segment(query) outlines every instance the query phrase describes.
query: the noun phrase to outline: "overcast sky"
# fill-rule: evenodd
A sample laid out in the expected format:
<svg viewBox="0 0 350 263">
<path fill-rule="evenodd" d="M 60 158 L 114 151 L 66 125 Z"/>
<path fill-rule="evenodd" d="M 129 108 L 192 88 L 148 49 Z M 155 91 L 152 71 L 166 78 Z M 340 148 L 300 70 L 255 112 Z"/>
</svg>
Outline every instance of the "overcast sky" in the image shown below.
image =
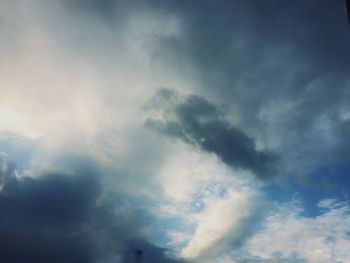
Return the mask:
<svg viewBox="0 0 350 263">
<path fill-rule="evenodd" d="M 350 263 L 350 33 L 345 0 L 139 0 L 0 0 L 0 261 L 8 263 L 36 262 L 95 263 L 312 263 Z"/>
</svg>

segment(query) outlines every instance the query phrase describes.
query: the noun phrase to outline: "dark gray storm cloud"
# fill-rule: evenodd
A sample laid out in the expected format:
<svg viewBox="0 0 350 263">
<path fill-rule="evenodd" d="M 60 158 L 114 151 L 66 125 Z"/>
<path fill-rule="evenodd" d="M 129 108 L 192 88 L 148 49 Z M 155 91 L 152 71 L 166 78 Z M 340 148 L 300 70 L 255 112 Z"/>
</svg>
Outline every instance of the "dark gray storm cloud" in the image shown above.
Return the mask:
<svg viewBox="0 0 350 263">
<path fill-rule="evenodd" d="M 256 123 L 259 114 L 268 104 L 277 101 L 284 101 L 288 103 L 298 103 L 297 109 L 293 109 L 297 116 L 290 120 L 288 115 L 283 117 L 293 129 L 305 135 L 318 116 L 340 104 L 345 103 L 344 98 L 349 96 L 347 82 L 350 65 L 349 38 L 344 1 L 311 1 L 286 2 L 276 1 L 221 1 L 219 6 L 213 1 L 207 1 L 203 7 L 193 5 L 188 8 L 180 7 L 186 22 L 185 36 L 176 43 L 176 51 L 178 56 L 184 54 L 183 59 L 187 58 L 199 71 L 203 86 L 223 100 L 232 102 L 232 108 L 244 115 L 244 124 Z M 174 50 L 174 43 L 168 50 Z"/>
<path fill-rule="evenodd" d="M 349 78 L 350 62 L 350 38 L 346 7 L 346 0 L 300 0 L 292 1 L 264 0 L 200 1 L 176 1 L 166 0 L 128 1 L 116 0 L 104 2 L 109 10 L 114 10 L 114 17 L 120 16 L 121 8 L 127 6 L 124 10 L 130 16 L 135 15 L 132 10 L 141 10 L 145 7 L 158 13 L 162 13 L 178 18 L 181 33 L 175 36 L 159 36 L 152 35 L 153 45 L 149 48 L 152 55 L 152 67 L 161 66 L 160 73 L 165 67 L 188 76 L 187 68 L 191 68 L 192 77 L 198 85 L 193 85 L 194 93 L 206 97 L 212 96 L 229 107 L 230 111 L 240 117 L 236 124 L 243 130 L 249 130 L 251 135 L 267 138 L 267 144 L 276 145 L 282 151 L 287 170 L 309 165 L 311 159 L 323 162 L 340 162 L 349 160 L 348 155 L 344 154 L 344 143 L 349 146 L 349 139 L 339 136 L 339 132 L 332 133 L 332 143 L 327 142 L 319 130 L 323 119 L 330 130 L 340 130 L 344 125 L 344 119 L 335 117 L 343 109 L 349 110 L 348 102 L 350 98 Z M 88 1 L 89 11 L 101 14 L 98 1 Z M 75 1 L 77 9 L 86 10 L 87 4 L 83 1 Z M 295 159 L 304 160 L 307 164 L 293 163 Z M 101 15 L 107 19 L 109 14 Z M 168 82 L 161 85 L 167 86 Z"/>
<path fill-rule="evenodd" d="M 114 10 L 118 1 L 112 0 L 62 0 L 62 1 L 67 7 L 79 10 L 84 12 L 85 11 L 92 12 L 96 13 L 105 18 L 109 19 L 113 17 Z"/>
<path fill-rule="evenodd" d="M 153 245 L 142 240 L 134 240 L 128 244 L 128 248 L 125 252 L 122 257 L 122 262 L 149 263 L 157 262 L 172 263 L 186 263 L 185 261 L 172 259 L 170 258 L 165 258 L 165 254 L 167 253 L 167 249 L 162 249 Z"/>
<path fill-rule="evenodd" d="M 348 17 L 349 27 L 350 25 L 350 1 L 348 0 L 346 0 L 347 6 L 347 11 Z"/>
<path fill-rule="evenodd" d="M 225 78 L 230 77 L 229 81 L 234 81 L 234 78 L 247 71 L 253 73 L 261 69 L 262 64 L 269 61 L 283 64 L 288 61 L 289 68 L 282 67 L 280 70 L 286 78 L 289 72 L 299 65 L 304 64 L 304 78 L 312 78 L 325 74 L 347 74 L 350 55 L 348 49 L 350 38 L 348 32 L 346 9 L 345 1 L 314 0 L 283 2 L 277 0 L 247 1 L 238 0 L 230 1 L 203 1 L 201 5 L 194 1 L 159 1 L 165 10 L 176 13 L 184 20 L 184 36 L 177 39 L 172 39 L 172 43 L 164 41 L 164 47 L 169 44 L 179 55 L 183 54 L 200 69 L 209 74 L 221 72 Z M 274 49 L 280 49 L 282 53 L 280 57 L 275 57 Z M 289 55 L 296 55 L 298 61 L 289 61 Z M 275 77 L 279 77 L 274 70 L 279 70 L 276 63 L 272 71 Z M 224 88 L 231 89 L 237 89 L 232 86 Z M 255 89 L 261 86 L 256 82 Z M 259 79 L 265 76 L 260 74 Z M 263 74 L 267 73 L 265 69 Z"/>
<path fill-rule="evenodd" d="M 74 175 L 66 175 L 59 173 L 54 173 L 42 175 L 35 178 L 23 177 L 19 179 L 16 175 L 15 166 L 2 162 L 0 176 L 1 189 L 0 194 L 0 245 L 1 261 L 9 263 L 30 262 L 60 262 L 73 263 L 106 262 L 135 263 L 133 256 L 138 248 L 143 251 L 142 262 L 167 263 L 183 262 L 166 256 L 165 250 L 148 242 L 140 232 L 143 214 L 134 212 L 124 213 L 119 213 L 114 212 L 121 202 L 117 200 L 107 199 L 102 198 L 103 187 L 100 181 L 101 175 L 94 169 L 81 167 Z"/>
<path fill-rule="evenodd" d="M 229 166 L 251 170 L 260 178 L 268 178 L 275 175 L 274 167 L 277 156 L 269 152 L 256 150 L 254 140 L 240 129 L 231 125 L 223 118 L 223 114 L 218 107 L 201 97 L 196 95 L 189 95 L 182 101 L 176 102 L 173 108 L 174 120 L 157 120 L 149 119 L 146 124 L 150 127 L 167 135 L 175 137 L 180 139 L 187 143 L 198 146 L 204 150 L 215 154 L 224 162 Z M 159 92 L 158 97 L 163 97 L 170 105 L 171 101 L 171 90 L 163 90 Z"/>
<path fill-rule="evenodd" d="M 309 131 L 321 115 L 327 114 L 347 104 L 349 99 L 350 37 L 347 19 L 346 0 L 302 0 L 290 1 L 268 0 L 243 0 L 221 1 L 207 0 L 199 2 L 195 1 L 148 0 L 140 1 L 110 0 L 99 1 L 95 0 L 75 0 L 66 2 L 78 9 L 96 12 L 107 19 L 111 14 L 104 14 L 101 10 L 109 10 L 116 19 L 122 15 L 135 15 L 132 11 L 144 8 L 176 16 L 181 23 L 181 34 L 174 36 L 154 36 L 154 45 L 150 48 L 153 55 L 151 60 L 156 64 L 161 61 L 160 65 L 181 70 L 182 65 L 190 64 L 194 69 L 194 77 L 201 83 L 195 93 L 214 96 L 228 104 L 232 110 L 244 116 L 241 121 L 243 126 L 253 126 L 260 132 L 267 121 L 258 114 L 276 101 L 285 104 L 295 104 L 288 114 L 281 117 L 281 127 L 276 127 L 291 140 L 297 133 L 296 140 L 310 136 Z"/>
<path fill-rule="evenodd" d="M 349 162 L 349 156 L 344 149 L 344 145 L 349 145 L 349 137 L 340 136 L 337 130 L 344 128 L 344 119 L 337 118 L 342 110 L 349 111 L 350 89 L 349 83 L 350 63 L 350 37 L 346 9 L 346 1 L 314 0 L 283 1 L 273 0 L 252 1 L 234 0 L 232 1 L 202 1 L 200 5 L 195 1 L 151 1 L 156 6 L 160 6 L 167 12 L 174 13 L 181 19 L 183 32 L 179 37 L 159 39 L 158 58 L 181 70 L 181 66 L 187 63 L 193 67 L 193 76 L 200 84 L 194 88 L 196 94 L 212 97 L 229 106 L 230 111 L 240 117 L 236 125 L 254 136 L 260 136 L 267 139 L 268 144 L 275 145 L 282 153 L 286 168 L 289 172 L 301 167 L 309 167 L 312 162 L 332 163 Z M 252 158 L 258 160 L 266 157 Z"/>
</svg>

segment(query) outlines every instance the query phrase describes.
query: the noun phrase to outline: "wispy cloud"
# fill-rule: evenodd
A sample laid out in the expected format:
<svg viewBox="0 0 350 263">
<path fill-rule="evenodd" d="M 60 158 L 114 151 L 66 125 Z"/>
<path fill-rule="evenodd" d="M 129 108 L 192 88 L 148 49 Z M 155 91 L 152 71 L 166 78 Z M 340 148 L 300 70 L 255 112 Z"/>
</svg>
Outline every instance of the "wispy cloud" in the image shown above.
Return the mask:
<svg viewBox="0 0 350 263">
<path fill-rule="evenodd" d="M 266 219 L 263 229 L 254 235 L 247 244 L 247 250 L 254 256 L 258 257 L 262 260 L 281 260 L 290 258 L 292 260 L 303 260 L 303 262 L 348 262 L 350 257 L 349 251 L 350 243 L 350 238 L 348 230 L 350 225 L 349 215 L 350 213 L 349 203 L 326 199 L 319 202 L 319 205 L 322 209 L 322 213 L 318 217 L 310 218 L 303 216 L 303 206 L 297 202 L 293 202 L 288 205 L 282 205 Z"/>
</svg>

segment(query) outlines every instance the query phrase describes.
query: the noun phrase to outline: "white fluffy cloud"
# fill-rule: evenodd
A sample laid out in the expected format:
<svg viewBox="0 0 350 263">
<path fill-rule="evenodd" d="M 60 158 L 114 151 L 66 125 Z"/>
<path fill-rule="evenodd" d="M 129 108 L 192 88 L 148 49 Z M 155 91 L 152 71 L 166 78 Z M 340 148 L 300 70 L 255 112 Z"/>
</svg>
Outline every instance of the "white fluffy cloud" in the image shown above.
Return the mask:
<svg viewBox="0 0 350 263">
<path fill-rule="evenodd" d="M 12 1 L 4 0 L 1 3 L 1 22 L 0 29 L 7 29 L 1 36 L 0 52 L 2 59 L 0 63 L 0 89 L 2 95 L 0 99 L 0 130 L 6 130 L 36 139 L 41 138 L 40 144 L 52 151 L 62 151 L 62 148 L 92 154 L 105 159 L 120 158 L 121 153 L 129 150 L 131 142 L 127 142 L 131 130 L 141 129 L 144 119 L 142 115 L 143 106 L 158 88 L 165 85 L 187 86 L 179 76 L 171 75 L 157 67 L 152 59 L 156 40 L 161 38 L 174 37 L 182 32 L 176 16 L 169 19 L 162 14 L 148 8 L 135 10 L 125 3 L 123 21 L 115 20 L 109 24 L 97 15 L 65 6 L 64 1 L 45 1 L 35 0 L 25 1 L 17 4 Z"/>
<path fill-rule="evenodd" d="M 186 258 L 194 259 L 200 262 L 209 262 L 238 244 L 243 240 L 254 225 L 254 220 L 259 212 L 259 208 L 262 204 L 261 197 L 257 191 L 249 188 L 241 187 L 243 188 L 234 188 L 228 189 L 224 196 L 218 196 L 209 194 L 203 198 L 204 207 L 203 211 L 194 216 L 197 225 L 192 238 L 189 242 L 187 246 L 183 249 L 181 254 Z"/>
<path fill-rule="evenodd" d="M 150 190 L 141 181 L 149 183 L 152 176 L 167 154 L 166 146 L 160 145 L 158 138 L 143 126 L 146 118 L 144 106 L 159 87 L 168 86 L 191 89 L 190 81 L 172 71 L 167 67 L 158 65 L 156 60 L 157 42 L 163 38 L 176 38 L 181 32 L 181 23 L 175 14 L 170 16 L 146 6 L 140 8 L 136 5 L 121 3 L 122 7 L 113 11 L 116 17 L 106 22 L 106 18 L 88 10 L 81 9 L 65 4 L 72 1 L 51 1 L 31 0 L 18 3 L 7 0 L 2 0 L 0 15 L 0 54 L 2 58 L 0 64 L 0 132 L 6 131 L 34 142 L 39 148 L 30 158 L 32 166 L 50 166 L 49 161 L 66 154 L 84 155 L 92 158 L 106 167 L 111 167 L 128 175 L 123 182 L 113 182 L 125 192 L 149 194 Z M 0 135 L 0 141 L 7 141 L 7 136 Z M 18 156 L 10 156 L 15 160 Z"/>
<path fill-rule="evenodd" d="M 254 181 L 252 176 L 248 174 L 242 175 L 243 171 L 233 171 L 224 164 L 213 155 L 200 152 L 178 143 L 162 168 L 156 176 L 158 182 L 163 190 L 164 198 L 155 211 L 159 217 L 174 219 L 183 224 L 176 224 L 168 229 L 169 245 L 177 248 L 180 256 L 197 262 L 212 262 L 216 260 L 222 255 L 232 250 L 232 246 L 240 246 L 244 241 L 258 221 L 266 204 L 265 198 Z"/>
</svg>

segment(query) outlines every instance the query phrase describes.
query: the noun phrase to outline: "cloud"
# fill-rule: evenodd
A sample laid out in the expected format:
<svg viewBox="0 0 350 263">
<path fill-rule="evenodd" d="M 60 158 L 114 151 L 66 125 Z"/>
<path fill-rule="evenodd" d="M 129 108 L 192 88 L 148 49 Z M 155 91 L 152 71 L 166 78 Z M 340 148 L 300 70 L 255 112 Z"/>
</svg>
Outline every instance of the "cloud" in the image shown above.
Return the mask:
<svg viewBox="0 0 350 263">
<path fill-rule="evenodd" d="M 277 156 L 269 151 L 257 150 L 253 139 L 248 136 L 248 135 L 238 128 L 231 125 L 227 121 L 223 119 L 222 113 L 218 107 L 199 96 L 195 95 L 189 95 L 182 100 L 176 103 L 172 109 L 175 120 L 159 120 L 149 119 L 146 124 L 148 127 L 172 137 L 177 138 L 187 143 L 199 147 L 205 151 L 216 154 L 224 163 L 230 166 L 249 170 L 255 173 L 259 178 L 264 179 L 272 177 L 275 173 L 274 168 Z M 158 95 L 163 97 L 166 101 L 171 91 L 162 90 Z"/>
<path fill-rule="evenodd" d="M 207 98 L 212 98 L 228 106 L 229 110 L 228 118 L 234 120 L 235 125 L 255 139 L 256 144 L 282 153 L 284 173 L 307 173 L 310 166 L 326 162 L 333 163 L 350 161 L 344 150 L 344 143 L 348 145 L 348 139 L 337 133 L 343 126 L 343 122 L 337 118 L 349 99 L 349 80 L 348 71 L 350 59 L 348 49 L 350 41 L 346 16 L 346 7 L 344 1 L 333 2 L 312 0 L 283 3 L 277 0 L 269 1 L 236 1 L 220 1 L 220 5 L 213 1 L 207 1 L 199 7 L 196 3 L 182 2 L 165 3 L 162 7 L 179 16 L 184 27 L 181 35 L 168 41 L 160 40 L 160 58 L 172 65 L 179 63 L 186 66 L 183 71 L 191 72 L 194 84 L 191 92 Z"/>
<path fill-rule="evenodd" d="M 4 255 L 16 257 L 30 255 L 46 262 L 49 252 L 66 262 L 133 261 L 141 246 L 144 261 L 161 262 L 182 261 L 170 258 L 173 251 L 161 248 L 150 242 L 144 228 L 153 227 L 153 232 L 162 233 L 154 239 L 161 244 L 167 232 L 176 249 L 193 258 L 223 262 L 306 262 L 312 257 L 309 250 L 289 251 L 278 243 L 277 234 L 269 232 L 269 224 L 260 233 L 265 238 L 272 234 L 275 253 L 283 255 L 283 259 L 275 255 L 272 248 L 262 252 L 258 234 L 248 242 L 256 244 L 247 258 L 243 258 L 245 245 L 258 221 L 263 199 L 259 185 L 294 174 L 304 174 L 319 167 L 349 162 L 349 54 L 348 49 L 350 41 L 344 1 L 314 0 L 279 1 L 273 0 L 246 1 L 242 0 L 204 1 L 199 5 L 196 1 L 149 0 L 143 1 L 111 0 L 70 0 L 52 1 L 32 0 L 22 1 L 0 0 L 0 70 L 0 151 L 9 152 L 17 167 L 4 160 L 2 164 L 0 206 L 14 208 L 0 214 L 0 230 L 5 234 L 0 247 L 14 248 L 24 252 L 13 254 L 9 248 Z M 285 212 L 279 220 L 303 226 L 310 239 L 300 236 L 300 240 L 309 245 L 317 239 L 308 222 L 322 225 L 319 220 L 344 207 L 332 199 L 320 203 L 322 216 L 310 219 L 297 212 L 292 215 Z M 66 162 L 77 163 L 73 155 L 89 156 L 102 167 L 103 172 L 79 164 L 73 169 Z M 136 208 L 147 199 L 151 204 L 144 209 L 149 212 L 157 209 L 161 211 L 149 226 L 145 215 Z M 163 89 L 145 112 L 144 107 L 159 87 L 174 87 L 181 95 Z M 167 223 L 157 225 L 159 218 L 167 214 L 173 217 Z M 124 208 L 124 198 L 135 198 L 130 207 Z M 330 175 L 330 181 L 348 188 L 345 178 L 339 183 Z M 236 247 L 234 260 L 224 253 Z M 329 245 L 334 254 L 341 258 L 342 252 Z M 65 159 L 57 167 L 54 162 L 63 154 Z M 148 124 L 153 130 L 144 127 L 144 120 L 150 117 Z M 321 241 L 316 246 L 328 251 Z M 251 173 L 264 180 L 252 180 Z M 334 245 L 342 246 L 334 236 Z M 280 224 L 280 229 L 287 232 L 287 228 Z M 315 180 L 310 176 L 302 181 Z M 154 129 L 168 136 L 160 136 Z M 293 186 L 282 189 L 293 191 Z M 57 191 L 56 184 L 64 191 Z"/>
<path fill-rule="evenodd" d="M 88 156 L 105 166 L 119 171 L 125 175 L 123 180 L 115 182 L 117 189 L 138 195 L 153 192 L 151 177 L 161 165 L 168 152 L 166 145 L 159 144 L 159 139 L 143 126 L 144 119 L 142 106 L 162 82 L 181 87 L 184 80 L 180 77 L 169 74 L 165 70 L 160 73 L 153 60 L 153 50 L 156 39 L 174 36 L 182 32 L 176 16 L 170 16 L 146 6 L 141 8 L 135 3 L 112 1 L 51 1 L 31 0 L 18 4 L 7 0 L 3 0 L 0 25 L 7 34 L 1 34 L 0 52 L 3 58 L 0 63 L 1 73 L 0 132 L 7 131 L 17 137 L 29 138 L 34 146 L 25 153 L 16 152 L 12 156 L 18 163 L 18 168 L 37 168 L 43 166 L 62 155 L 81 155 Z M 9 136 L 1 136 L 1 150 L 12 154 L 16 147 Z"/>
<path fill-rule="evenodd" d="M 255 179 L 245 173 L 229 168 L 213 155 L 195 149 L 183 143 L 178 143 L 175 151 L 176 155 L 167 159 L 163 167 L 155 177 L 155 181 L 159 184 L 162 190 L 162 200 L 151 209 L 157 218 L 157 225 L 163 228 L 168 240 L 168 244 L 172 246 L 178 254 L 187 259 L 197 262 L 219 262 L 221 255 L 231 251 L 233 247 L 238 249 L 253 232 L 255 227 L 261 219 L 268 207 L 265 195 L 260 191 Z"/>
<path fill-rule="evenodd" d="M 125 263 L 134 262 L 135 258 L 139 258 L 137 262 L 153 263 L 151 262 L 160 263 L 186 263 L 186 261 L 182 260 L 178 260 L 172 259 L 168 257 L 168 259 L 165 255 L 167 251 L 164 249 L 160 249 L 160 248 L 145 242 L 141 240 L 137 241 L 138 240 L 134 241 L 130 244 L 128 249 L 124 254 L 122 258 L 122 262 Z M 135 257 L 135 255 L 135 251 L 139 252 L 138 253 Z M 138 249 L 142 248 L 142 251 L 138 250 Z"/>
<path fill-rule="evenodd" d="M 14 166 L 9 163 L 7 157 L 2 153 L 2 158 L 0 176 L 1 180 L 0 203 L 1 216 L 0 221 L 0 239 L 2 260 L 11 263 L 27 261 L 36 262 L 114 262 L 131 263 L 129 253 L 141 248 L 144 252 L 144 262 L 174 263 L 183 261 L 166 257 L 165 250 L 148 242 L 142 231 L 145 225 L 142 214 L 136 213 L 136 209 L 123 209 L 121 200 L 112 202 L 103 194 L 103 186 L 101 182 L 101 174 L 91 167 L 81 167 L 73 174 L 51 173 L 33 177 L 22 176 L 18 177 Z"/>
<path fill-rule="evenodd" d="M 345 10 L 343 3 L 330 4 L 326 1 L 295 1 L 291 4 L 277 1 L 260 1 L 254 4 L 239 0 L 222 2 L 208 1 L 200 7 L 194 3 L 165 1 L 84 1 L 62 1 L 45 3 L 37 0 L 28 1 L 22 6 L 3 0 L 2 27 L 4 31 L 1 51 L 3 55 L 1 77 L 2 95 L 0 114 L 0 127 L 34 138 L 45 137 L 42 143 L 58 152 L 69 145 L 72 151 L 87 152 L 113 164 L 117 161 L 119 166 L 129 161 L 124 159 L 124 150 L 129 151 L 138 147 L 129 136 L 130 130 L 138 130 L 140 134 L 144 133 L 142 106 L 159 86 L 168 86 L 222 103 L 228 107 L 226 122 L 206 123 L 208 127 L 230 139 L 244 154 L 239 158 L 232 152 L 206 138 L 206 143 L 197 140 L 196 144 L 220 155 L 225 162 L 239 166 L 253 165 L 251 169 L 265 179 L 273 173 L 267 164 L 273 151 L 280 152 L 286 173 L 309 168 L 311 163 L 348 161 L 346 149 L 350 142 L 338 131 L 346 128 L 346 122 L 337 116 L 346 109 L 348 100 L 347 53 L 348 39 Z M 149 139 L 148 149 L 157 144 Z M 256 146 L 264 151 L 254 152 Z M 160 151 L 154 160 L 165 153 Z M 233 140 L 242 140 L 240 145 Z"/>
<path fill-rule="evenodd" d="M 231 186 L 227 191 L 227 193 L 222 196 L 214 194 L 207 194 L 202 200 L 204 206 L 203 211 L 193 215 L 196 227 L 192 237 L 185 248 L 180 252 L 185 258 L 194 259 L 198 262 L 210 262 L 215 259 L 216 260 L 223 254 L 233 248 L 239 248 L 249 236 L 255 225 L 259 221 L 265 206 L 264 203 L 264 198 L 259 192 L 254 189 L 245 189 L 245 187 L 239 187 L 235 189 Z"/>
<path fill-rule="evenodd" d="M 350 238 L 348 230 L 350 226 L 349 214 L 350 210 L 349 205 L 345 202 L 340 202 L 333 199 L 328 199 L 319 201 L 319 207 L 322 209 L 320 215 L 310 218 L 303 216 L 303 209 L 301 203 L 296 201 L 289 204 L 282 205 L 267 218 L 261 230 L 256 233 L 247 243 L 246 248 L 252 255 L 259 258 L 262 262 L 272 260 L 281 261 L 290 259 L 297 260 L 304 262 L 318 262 L 322 263 L 331 262 L 349 262 L 350 256 L 349 252 L 350 242 Z"/>
</svg>

